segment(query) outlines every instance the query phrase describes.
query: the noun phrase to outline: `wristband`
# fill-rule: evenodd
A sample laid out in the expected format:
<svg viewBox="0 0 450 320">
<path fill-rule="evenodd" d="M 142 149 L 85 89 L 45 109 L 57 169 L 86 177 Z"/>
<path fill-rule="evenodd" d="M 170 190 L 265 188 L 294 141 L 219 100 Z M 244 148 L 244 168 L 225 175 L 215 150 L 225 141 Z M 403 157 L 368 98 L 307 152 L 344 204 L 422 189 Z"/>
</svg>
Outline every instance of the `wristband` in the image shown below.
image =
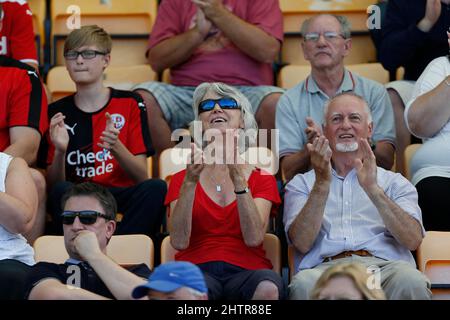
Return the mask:
<svg viewBox="0 0 450 320">
<path fill-rule="evenodd" d="M 247 186 L 244 190 L 238 191 L 235 190 L 234 193 L 237 194 L 244 194 L 249 192 L 250 191 L 248 187 Z"/>
</svg>

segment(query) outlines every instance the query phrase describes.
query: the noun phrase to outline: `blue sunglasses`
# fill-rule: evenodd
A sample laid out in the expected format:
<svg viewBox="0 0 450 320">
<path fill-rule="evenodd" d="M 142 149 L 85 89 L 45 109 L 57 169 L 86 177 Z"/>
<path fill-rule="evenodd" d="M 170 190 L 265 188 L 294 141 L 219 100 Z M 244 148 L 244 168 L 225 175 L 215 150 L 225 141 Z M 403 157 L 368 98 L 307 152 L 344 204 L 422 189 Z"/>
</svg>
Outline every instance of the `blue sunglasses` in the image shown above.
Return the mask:
<svg viewBox="0 0 450 320">
<path fill-rule="evenodd" d="M 236 100 L 232 98 L 228 97 L 223 97 L 225 98 L 215 99 L 208 99 L 204 100 L 199 103 L 198 111 L 200 115 L 200 113 L 213 110 L 216 104 L 218 104 L 221 109 L 240 109 L 240 107 Z"/>
</svg>

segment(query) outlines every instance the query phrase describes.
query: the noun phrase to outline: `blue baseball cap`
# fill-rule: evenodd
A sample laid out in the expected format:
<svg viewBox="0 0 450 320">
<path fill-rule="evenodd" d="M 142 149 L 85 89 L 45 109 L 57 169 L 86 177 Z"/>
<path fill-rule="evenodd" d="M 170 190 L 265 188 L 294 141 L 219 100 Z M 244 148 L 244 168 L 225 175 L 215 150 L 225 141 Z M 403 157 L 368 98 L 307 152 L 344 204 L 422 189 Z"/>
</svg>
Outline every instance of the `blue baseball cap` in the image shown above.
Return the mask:
<svg viewBox="0 0 450 320">
<path fill-rule="evenodd" d="M 181 261 L 174 261 L 162 264 L 155 269 L 148 279 L 148 282 L 135 288 L 132 293 L 133 298 L 138 299 L 148 294 L 149 289 L 165 293 L 172 292 L 182 287 L 186 287 L 194 289 L 202 293 L 207 293 L 208 290 L 205 281 L 202 271 L 196 265 L 189 262 Z"/>
</svg>

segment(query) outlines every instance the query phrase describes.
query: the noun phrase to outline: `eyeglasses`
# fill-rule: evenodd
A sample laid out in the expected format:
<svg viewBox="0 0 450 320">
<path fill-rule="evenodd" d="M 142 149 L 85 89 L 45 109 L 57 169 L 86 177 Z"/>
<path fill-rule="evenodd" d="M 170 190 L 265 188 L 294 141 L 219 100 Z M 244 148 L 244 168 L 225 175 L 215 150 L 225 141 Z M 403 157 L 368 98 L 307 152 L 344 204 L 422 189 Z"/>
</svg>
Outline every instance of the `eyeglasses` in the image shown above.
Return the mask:
<svg viewBox="0 0 450 320">
<path fill-rule="evenodd" d="M 199 114 L 203 112 L 209 111 L 213 110 L 216 104 L 218 104 L 219 105 L 221 109 L 240 109 L 240 107 L 238 103 L 235 99 L 228 97 L 223 97 L 225 98 L 215 99 L 207 99 L 200 102 L 198 109 Z"/>
<path fill-rule="evenodd" d="M 323 35 L 326 41 L 334 41 L 341 37 L 345 39 L 344 35 L 340 34 L 336 32 L 331 31 L 327 31 L 322 33 L 313 32 L 305 34 L 304 39 L 305 42 L 317 42 L 319 39 L 321 34 L 322 35 Z"/>
<path fill-rule="evenodd" d="M 75 218 L 78 217 L 81 223 L 86 225 L 90 225 L 94 224 L 97 220 L 97 217 L 101 217 L 107 220 L 113 220 L 113 218 L 111 217 L 96 211 L 90 210 L 83 210 L 81 211 L 64 211 L 61 215 L 62 219 L 62 223 L 66 225 L 70 225 L 74 223 Z"/>
<path fill-rule="evenodd" d="M 87 50 L 79 51 L 71 50 L 64 53 L 64 57 L 68 60 L 76 60 L 80 54 L 83 58 L 84 59 L 92 59 L 96 57 L 96 55 L 106 55 L 107 53 L 94 50 Z"/>
</svg>

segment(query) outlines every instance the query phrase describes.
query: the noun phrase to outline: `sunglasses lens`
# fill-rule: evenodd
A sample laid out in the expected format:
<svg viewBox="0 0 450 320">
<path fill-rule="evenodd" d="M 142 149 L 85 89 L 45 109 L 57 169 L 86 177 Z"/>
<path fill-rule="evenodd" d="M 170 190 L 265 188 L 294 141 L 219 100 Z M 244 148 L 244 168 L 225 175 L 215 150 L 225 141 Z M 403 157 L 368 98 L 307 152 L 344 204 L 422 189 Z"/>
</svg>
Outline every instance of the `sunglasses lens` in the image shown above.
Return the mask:
<svg viewBox="0 0 450 320">
<path fill-rule="evenodd" d="M 80 217 L 79 215 L 80 221 L 80 222 L 86 225 L 93 224 L 96 222 L 97 218 L 97 213 L 93 211 L 87 211 L 83 212 L 80 212 Z"/>
<path fill-rule="evenodd" d="M 95 223 L 97 219 L 98 214 L 94 211 L 83 211 L 79 212 L 64 212 L 62 215 L 62 220 L 63 224 L 70 225 L 74 223 L 76 217 L 78 216 L 81 223 L 86 225 L 90 225 Z"/>
<path fill-rule="evenodd" d="M 77 214 L 65 214 L 65 212 L 62 216 L 62 223 L 68 225 L 74 224 L 73 223 L 75 219 L 76 215 Z"/>
<path fill-rule="evenodd" d="M 209 99 L 202 101 L 199 105 L 199 110 L 200 112 L 204 111 L 208 111 L 213 109 L 216 101 Z"/>
<path fill-rule="evenodd" d="M 235 100 L 231 98 L 223 98 L 218 101 L 220 107 L 222 108 L 229 109 L 233 109 L 238 108 L 238 104 L 237 104 L 236 100 Z"/>
</svg>

